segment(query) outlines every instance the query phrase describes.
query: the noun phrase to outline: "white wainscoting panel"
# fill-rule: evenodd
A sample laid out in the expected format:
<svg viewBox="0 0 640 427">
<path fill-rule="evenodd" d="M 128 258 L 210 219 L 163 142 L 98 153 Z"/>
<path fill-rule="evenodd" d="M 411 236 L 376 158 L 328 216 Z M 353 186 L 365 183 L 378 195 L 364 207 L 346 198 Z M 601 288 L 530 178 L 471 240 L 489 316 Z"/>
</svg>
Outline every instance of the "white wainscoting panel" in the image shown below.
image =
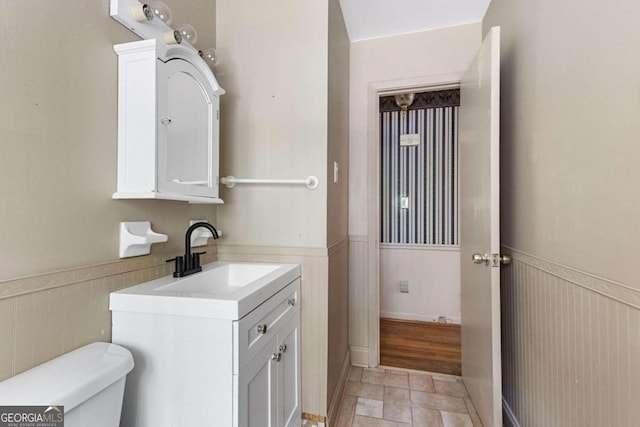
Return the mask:
<svg viewBox="0 0 640 427">
<path fill-rule="evenodd" d="M 369 295 L 367 275 L 367 265 L 368 261 L 367 254 L 367 236 L 355 236 L 349 236 L 349 343 L 351 351 L 351 359 L 353 364 L 364 366 L 368 366 L 369 355 L 368 346 L 369 346 L 368 339 L 369 329 L 368 325 L 369 313 L 368 303 L 369 299 Z"/>
<path fill-rule="evenodd" d="M 508 248 L 503 248 L 505 253 L 512 255 L 514 263 L 502 268 L 501 302 L 502 312 L 503 393 L 505 402 L 516 423 L 522 426 L 598 427 L 603 426 L 632 427 L 640 424 L 640 311 L 637 304 L 640 290 L 627 285 L 614 282 L 563 266 Z"/>
</svg>

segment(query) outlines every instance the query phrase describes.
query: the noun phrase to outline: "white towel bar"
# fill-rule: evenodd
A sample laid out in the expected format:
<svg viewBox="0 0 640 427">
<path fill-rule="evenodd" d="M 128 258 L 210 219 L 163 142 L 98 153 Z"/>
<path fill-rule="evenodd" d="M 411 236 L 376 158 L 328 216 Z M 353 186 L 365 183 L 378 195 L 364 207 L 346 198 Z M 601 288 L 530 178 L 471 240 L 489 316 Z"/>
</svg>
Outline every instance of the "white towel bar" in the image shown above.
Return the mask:
<svg viewBox="0 0 640 427">
<path fill-rule="evenodd" d="M 228 188 L 233 188 L 237 184 L 274 184 L 297 185 L 305 185 L 308 189 L 313 189 L 317 188 L 319 182 L 317 176 L 310 176 L 305 179 L 242 179 L 231 176 L 221 177 L 221 183 L 225 185 Z"/>
</svg>

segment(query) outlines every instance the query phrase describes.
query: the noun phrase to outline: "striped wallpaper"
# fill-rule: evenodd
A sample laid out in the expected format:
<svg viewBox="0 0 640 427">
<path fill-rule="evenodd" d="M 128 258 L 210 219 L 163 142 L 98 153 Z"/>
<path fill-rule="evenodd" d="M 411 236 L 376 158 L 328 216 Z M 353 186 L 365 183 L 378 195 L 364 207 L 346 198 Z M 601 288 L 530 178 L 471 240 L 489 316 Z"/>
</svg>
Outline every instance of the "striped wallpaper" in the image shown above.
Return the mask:
<svg viewBox="0 0 640 427">
<path fill-rule="evenodd" d="M 410 109 L 404 114 L 400 111 L 385 111 L 381 108 L 380 118 L 381 216 L 381 243 L 389 243 L 441 245 L 457 245 L 459 240 L 458 231 L 458 139 L 457 137 L 459 101 L 455 105 Z M 420 134 L 420 142 L 418 146 L 400 147 L 400 134 Z M 401 208 L 401 197 L 409 197 L 408 208 Z"/>
</svg>

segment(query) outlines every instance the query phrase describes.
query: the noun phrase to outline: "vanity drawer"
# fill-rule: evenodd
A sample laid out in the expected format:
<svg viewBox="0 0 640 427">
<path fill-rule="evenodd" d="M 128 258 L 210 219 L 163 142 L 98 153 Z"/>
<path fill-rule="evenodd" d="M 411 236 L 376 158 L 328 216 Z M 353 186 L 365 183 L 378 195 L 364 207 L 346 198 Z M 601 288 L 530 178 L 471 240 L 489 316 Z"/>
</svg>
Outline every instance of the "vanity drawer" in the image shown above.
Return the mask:
<svg viewBox="0 0 640 427">
<path fill-rule="evenodd" d="M 241 319 L 233 322 L 235 347 L 238 351 L 234 355 L 234 374 L 239 373 L 242 369 L 277 333 L 290 317 L 300 310 L 300 277 L 291 283 Z"/>
</svg>

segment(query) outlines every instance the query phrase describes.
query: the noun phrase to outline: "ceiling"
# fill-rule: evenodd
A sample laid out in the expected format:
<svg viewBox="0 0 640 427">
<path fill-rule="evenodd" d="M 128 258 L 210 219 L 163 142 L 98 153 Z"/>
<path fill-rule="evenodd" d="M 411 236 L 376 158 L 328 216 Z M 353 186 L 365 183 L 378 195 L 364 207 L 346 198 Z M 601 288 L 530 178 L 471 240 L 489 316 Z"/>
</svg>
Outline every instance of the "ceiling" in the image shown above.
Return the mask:
<svg viewBox="0 0 640 427">
<path fill-rule="evenodd" d="M 340 0 L 341 5 L 350 40 L 355 41 L 458 25 L 481 21 L 488 7 L 491 0 Z"/>
</svg>

